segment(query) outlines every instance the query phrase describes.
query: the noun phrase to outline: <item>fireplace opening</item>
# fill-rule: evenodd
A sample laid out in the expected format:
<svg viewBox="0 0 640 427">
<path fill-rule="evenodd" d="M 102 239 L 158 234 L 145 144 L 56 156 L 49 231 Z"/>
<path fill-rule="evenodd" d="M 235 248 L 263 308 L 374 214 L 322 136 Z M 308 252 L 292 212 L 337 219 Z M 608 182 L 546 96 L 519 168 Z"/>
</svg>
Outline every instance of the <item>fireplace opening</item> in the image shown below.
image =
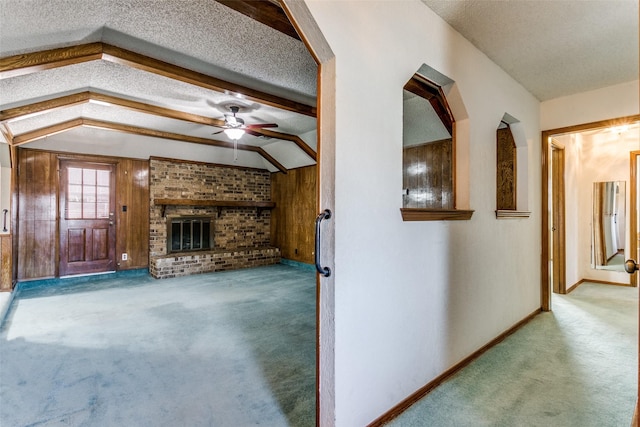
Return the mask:
<svg viewBox="0 0 640 427">
<path fill-rule="evenodd" d="M 188 252 L 212 249 L 214 245 L 213 236 L 213 217 L 177 216 L 173 217 L 167 217 L 167 223 L 168 227 L 167 234 L 167 253 Z"/>
</svg>

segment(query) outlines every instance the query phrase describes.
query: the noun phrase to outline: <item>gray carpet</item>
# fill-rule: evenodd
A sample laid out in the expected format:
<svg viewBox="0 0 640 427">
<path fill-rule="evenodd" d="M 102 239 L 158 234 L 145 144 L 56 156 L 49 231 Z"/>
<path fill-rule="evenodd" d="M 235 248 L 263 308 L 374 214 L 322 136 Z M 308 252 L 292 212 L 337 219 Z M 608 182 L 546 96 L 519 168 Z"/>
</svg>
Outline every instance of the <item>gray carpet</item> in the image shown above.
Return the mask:
<svg viewBox="0 0 640 427">
<path fill-rule="evenodd" d="M 584 427 L 629 426 L 635 405 L 637 390 L 638 289 L 625 287 L 584 283 L 567 296 L 553 295 L 553 312 L 540 314 L 517 332 L 490 350 L 406 411 L 387 425 L 397 427 L 422 426 L 569 426 Z"/>
<path fill-rule="evenodd" d="M 61 285 L 23 290 L 12 305 L 0 335 L 0 423 L 2 427 L 29 426 L 312 426 L 315 422 L 315 276 L 312 270 L 277 265 L 246 270 L 199 275 L 176 279 L 156 280 L 146 277 L 107 279 L 96 277 Z"/>
</svg>

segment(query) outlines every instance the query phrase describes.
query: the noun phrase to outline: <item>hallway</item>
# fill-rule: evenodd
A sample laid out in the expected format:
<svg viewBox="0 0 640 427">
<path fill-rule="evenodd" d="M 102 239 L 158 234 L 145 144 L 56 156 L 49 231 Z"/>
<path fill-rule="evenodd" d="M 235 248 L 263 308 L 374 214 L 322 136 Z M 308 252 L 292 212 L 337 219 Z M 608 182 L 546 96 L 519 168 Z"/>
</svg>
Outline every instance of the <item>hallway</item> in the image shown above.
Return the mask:
<svg viewBox="0 0 640 427">
<path fill-rule="evenodd" d="M 553 311 L 540 314 L 501 343 L 491 349 L 418 402 L 388 425 L 396 427 L 453 426 L 519 426 L 588 427 L 629 426 L 635 405 L 637 385 L 638 288 L 584 283 L 568 295 L 553 294 Z"/>
</svg>

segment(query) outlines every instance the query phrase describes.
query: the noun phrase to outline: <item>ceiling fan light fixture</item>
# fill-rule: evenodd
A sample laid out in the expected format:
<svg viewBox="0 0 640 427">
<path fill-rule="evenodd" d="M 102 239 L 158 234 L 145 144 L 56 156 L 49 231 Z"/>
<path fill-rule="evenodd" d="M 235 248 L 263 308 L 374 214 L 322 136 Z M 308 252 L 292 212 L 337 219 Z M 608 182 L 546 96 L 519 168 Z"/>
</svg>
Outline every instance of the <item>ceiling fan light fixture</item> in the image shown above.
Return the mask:
<svg viewBox="0 0 640 427">
<path fill-rule="evenodd" d="M 244 129 L 238 128 L 229 128 L 224 130 L 224 132 L 226 136 L 235 141 L 239 140 L 244 134 L 245 133 Z"/>
</svg>

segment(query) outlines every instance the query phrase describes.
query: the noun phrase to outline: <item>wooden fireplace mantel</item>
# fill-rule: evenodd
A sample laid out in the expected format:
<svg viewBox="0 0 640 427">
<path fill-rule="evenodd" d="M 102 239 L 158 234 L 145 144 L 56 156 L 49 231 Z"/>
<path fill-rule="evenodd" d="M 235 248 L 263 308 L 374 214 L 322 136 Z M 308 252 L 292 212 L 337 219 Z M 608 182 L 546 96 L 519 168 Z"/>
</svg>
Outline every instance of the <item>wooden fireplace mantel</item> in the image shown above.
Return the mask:
<svg viewBox="0 0 640 427">
<path fill-rule="evenodd" d="M 275 202 L 269 201 L 240 201 L 218 200 L 174 199 L 166 199 L 162 198 L 154 200 L 155 206 L 161 206 L 162 217 L 165 217 L 165 212 L 166 206 L 187 206 L 210 207 L 216 207 L 218 212 L 218 218 L 220 215 L 222 208 L 257 208 L 258 217 L 260 216 L 263 210 L 269 210 L 275 208 Z"/>
</svg>

